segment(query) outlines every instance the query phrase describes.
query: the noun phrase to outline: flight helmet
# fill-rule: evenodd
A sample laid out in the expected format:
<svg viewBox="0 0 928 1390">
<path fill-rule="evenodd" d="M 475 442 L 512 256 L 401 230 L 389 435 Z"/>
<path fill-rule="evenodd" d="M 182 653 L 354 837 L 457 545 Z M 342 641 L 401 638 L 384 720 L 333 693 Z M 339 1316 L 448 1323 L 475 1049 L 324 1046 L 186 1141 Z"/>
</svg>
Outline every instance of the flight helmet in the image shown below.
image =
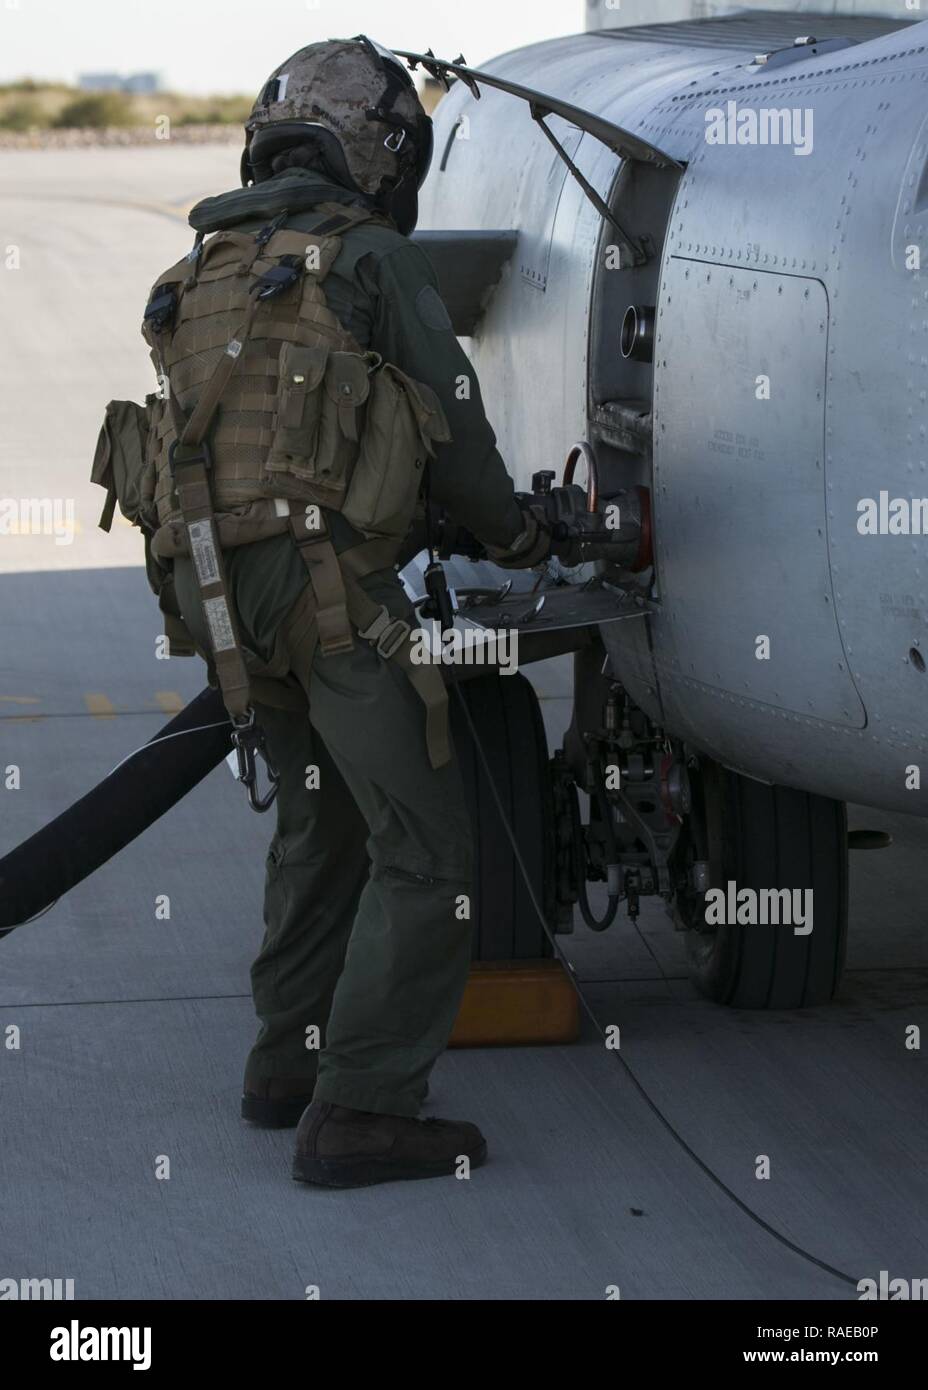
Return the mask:
<svg viewBox="0 0 928 1390">
<path fill-rule="evenodd" d="M 364 196 L 390 216 L 405 235 L 413 230 L 418 216 L 418 192 L 429 170 L 433 146 L 432 123 L 423 108 L 408 69 L 396 55 L 361 34 L 351 40 L 329 40 L 308 45 L 291 56 L 274 71 L 263 88 L 245 125 L 246 141 L 241 170 L 244 185 L 271 177 L 273 157 L 298 145 L 313 145 L 326 172 L 340 185 Z"/>
</svg>

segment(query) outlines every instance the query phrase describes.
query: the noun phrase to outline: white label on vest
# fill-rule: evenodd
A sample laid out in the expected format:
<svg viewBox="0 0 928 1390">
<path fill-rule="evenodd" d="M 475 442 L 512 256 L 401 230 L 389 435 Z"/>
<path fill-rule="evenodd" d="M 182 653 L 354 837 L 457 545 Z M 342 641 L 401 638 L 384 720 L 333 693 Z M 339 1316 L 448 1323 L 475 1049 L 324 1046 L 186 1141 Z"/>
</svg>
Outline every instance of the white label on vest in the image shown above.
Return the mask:
<svg viewBox="0 0 928 1390">
<path fill-rule="evenodd" d="M 235 648 L 236 644 L 229 611 L 224 597 L 220 596 L 206 601 L 203 606 L 209 627 L 213 652 L 217 653 Z"/>
<path fill-rule="evenodd" d="M 219 564 L 213 536 L 212 526 L 209 520 L 202 520 L 188 525 L 191 553 L 201 588 L 219 581 Z"/>
</svg>

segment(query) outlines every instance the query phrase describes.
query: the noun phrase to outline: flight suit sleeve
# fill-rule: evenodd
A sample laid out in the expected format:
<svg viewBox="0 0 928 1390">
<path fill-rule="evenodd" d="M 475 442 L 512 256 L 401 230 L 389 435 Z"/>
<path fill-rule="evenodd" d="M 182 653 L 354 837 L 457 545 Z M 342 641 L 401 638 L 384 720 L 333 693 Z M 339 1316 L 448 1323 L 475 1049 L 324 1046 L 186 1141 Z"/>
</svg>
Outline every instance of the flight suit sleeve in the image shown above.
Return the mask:
<svg viewBox="0 0 928 1390">
<path fill-rule="evenodd" d="M 430 465 L 430 498 L 445 507 L 453 519 L 491 547 L 506 550 L 525 532 L 526 519 L 514 496 L 514 486 L 496 445 L 496 436 L 486 416 L 476 372 L 459 343 L 438 290 L 435 273 L 425 253 L 412 242 L 406 242 L 380 257 L 368 255 L 357 266 L 376 305 L 370 346 L 410 376 L 429 385 L 437 393 L 449 423 L 452 441 L 436 446 L 436 456 Z"/>
</svg>

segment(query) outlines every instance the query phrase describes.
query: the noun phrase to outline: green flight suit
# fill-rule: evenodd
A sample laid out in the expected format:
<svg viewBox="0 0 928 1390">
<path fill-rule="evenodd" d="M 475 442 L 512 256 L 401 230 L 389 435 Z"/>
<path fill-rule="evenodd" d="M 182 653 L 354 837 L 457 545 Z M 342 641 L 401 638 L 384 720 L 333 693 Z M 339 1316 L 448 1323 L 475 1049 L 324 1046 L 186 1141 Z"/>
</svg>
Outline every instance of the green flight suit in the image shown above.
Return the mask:
<svg viewBox="0 0 928 1390">
<path fill-rule="evenodd" d="M 309 718 L 263 706 L 255 707 L 281 778 L 275 831 L 267 861 L 264 942 L 252 968 L 253 995 L 261 1030 L 246 1067 L 246 1083 L 271 1078 L 304 1079 L 315 1098 L 362 1110 L 416 1115 L 431 1068 L 448 1041 L 467 978 L 473 931 L 465 898 L 472 893 L 473 841 L 457 760 L 436 771 L 428 763 L 423 705 L 400 667 L 358 637 L 351 652 L 326 657 L 317 649 L 310 681 Z M 430 496 L 486 543 L 506 547 L 523 531 L 523 518 L 483 408 L 475 375 L 452 330 L 430 263 L 422 250 L 390 228 L 363 224 L 348 231 L 324 286 L 329 307 L 357 340 L 437 391 L 454 436 L 430 466 Z M 239 617 L 243 646 L 268 662 L 308 576 L 288 534 L 225 551 L 227 583 Z M 258 186 L 208 200 L 190 215 L 196 229 L 209 231 L 235 214 L 238 229 L 257 230 L 282 206 L 291 210 L 287 225 L 312 227 L 314 204 L 354 199 L 315 173 L 291 171 Z M 181 610 L 201 649 L 208 646 L 192 564 L 175 560 L 175 588 Z M 366 577 L 362 586 L 393 614 L 413 621 L 413 611 L 394 570 Z M 341 516 L 328 515 L 336 550 L 360 540 Z"/>
</svg>

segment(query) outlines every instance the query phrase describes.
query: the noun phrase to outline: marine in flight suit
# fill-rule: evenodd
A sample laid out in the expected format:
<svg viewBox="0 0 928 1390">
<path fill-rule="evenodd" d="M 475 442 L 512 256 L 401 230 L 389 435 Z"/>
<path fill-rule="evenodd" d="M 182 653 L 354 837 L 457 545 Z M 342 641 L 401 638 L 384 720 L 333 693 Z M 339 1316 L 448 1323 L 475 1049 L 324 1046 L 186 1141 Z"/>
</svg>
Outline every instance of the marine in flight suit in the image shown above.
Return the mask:
<svg viewBox="0 0 928 1390">
<path fill-rule="evenodd" d="M 317 647 L 309 670 L 300 673 L 309 698 L 309 717 L 260 703 L 254 706 L 280 777 L 276 830 L 267 856 L 263 944 L 250 972 L 260 1033 L 246 1064 L 243 1115 L 267 1126 L 299 1124 L 294 1175 L 309 1181 L 344 1185 L 452 1171 L 460 1154 L 480 1163 L 486 1146 L 475 1125 L 416 1120 L 434 1062 L 447 1043 L 467 979 L 473 935 L 465 900 L 472 890 L 473 838 L 457 761 L 430 765 L 422 705 L 401 667 L 358 639 L 350 651 L 326 655 Z M 416 215 L 407 180 L 404 198 L 376 197 L 345 175 L 325 130 L 347 144 L 350 113 L 338 106 L 337 59 L 352 61 L 376 97 L 402 66 L 363 40 L 312 45 L 281 66 L 258 100 L 259 123 L 249 128 L 251 185 L 205 201 L 191 212 L 191 225 L 207 235 L 219 226 L 254 232 L 285 211 L 287 229 L 312 229 L 321 204 L 373 206 L 390 217 L 349 227 L 323 286 L 328 307 L 364 350 L 372 350 L 436 392 L 452 433 L 429 464 L 429 495 L 505 564 L 536 563 L 546 548 L 536 520 L 521 509 L 486 416 L 476 376 L 454 333 L 427 256 L 406 236 Z M 226 579 L 246 653 L 299 671 L 299 633 L 293 619 L 309 576 L 289 533 L 225 550 Z M 183 556 L 174 561 L 174 589 L 184 620 L 202 652 L 210 646 L 192 562 Z M 394 567 L 364 577 L 361 587 L 394 617 L 416 620 Z M 326 517 L 336 553 L 364 539 L 335 510 Z M 425 130 L 414 88 L 404 85 L 393 98 L 419 133 Z M 292 130 L 262 163 L 257 157 L 284 117 Z"/>
</svg>

